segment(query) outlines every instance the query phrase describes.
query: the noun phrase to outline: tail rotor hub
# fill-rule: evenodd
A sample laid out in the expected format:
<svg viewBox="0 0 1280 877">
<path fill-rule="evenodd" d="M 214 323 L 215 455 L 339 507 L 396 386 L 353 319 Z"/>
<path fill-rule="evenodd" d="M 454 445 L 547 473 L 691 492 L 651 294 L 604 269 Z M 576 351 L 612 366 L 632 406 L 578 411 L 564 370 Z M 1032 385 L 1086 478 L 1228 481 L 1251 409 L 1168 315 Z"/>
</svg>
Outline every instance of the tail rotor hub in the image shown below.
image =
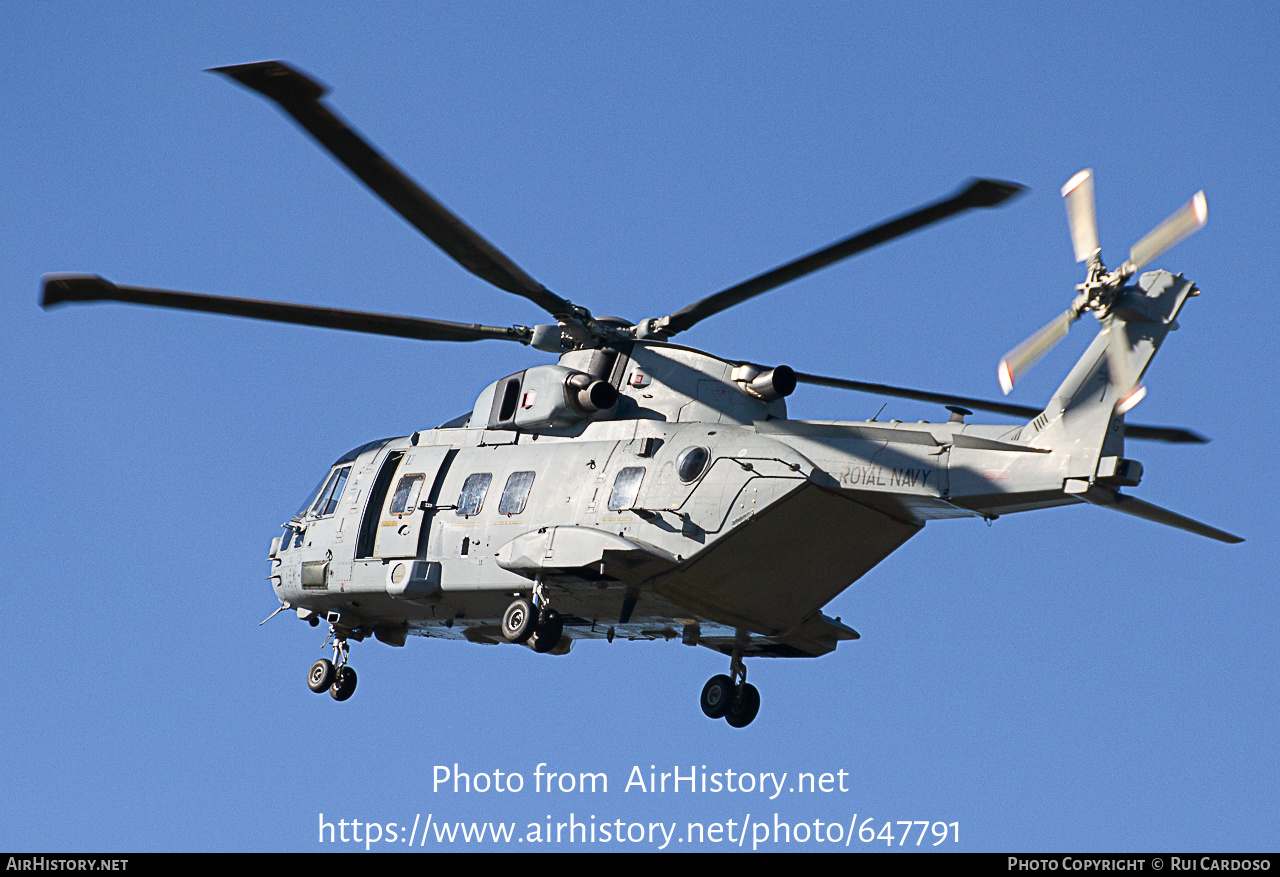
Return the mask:
<svg viewBox="0 0 1280 877">
<path fill-rule="evenodd" d="M 1144 397 L 1145 390 L 1126 364 L 1128 343 L 1121 323 L 1115 319 L 1115 305 L 1127 280 L 1143 267 L 1176 244 L 1204 226 L 1207 220 L 1207 201 L 1202 191 L 1131 247 L 1129 258 L 1118 268 L 1109 272 L 1102 260 L 1098 236 L 1092 170 L 1086 169 L 1076 174 L 1063 186 L 1062 191 L 1077 262 L 1087 263 L 1087 275 L 1084 282 L 1075 286 L 1077 294 L 1068 309 L 1010 351 L 998 364 L 997 373 L 1003 392 L 1008 395 L 1018 378 L 1067 336 L 1070 327 L 1086 312 L 1092 312 L 1110 335 L 1107 351 L 1111 382 L 1116 385 L 1118 397 L 1117 411 L 1123 414 Z"/>
</svg>

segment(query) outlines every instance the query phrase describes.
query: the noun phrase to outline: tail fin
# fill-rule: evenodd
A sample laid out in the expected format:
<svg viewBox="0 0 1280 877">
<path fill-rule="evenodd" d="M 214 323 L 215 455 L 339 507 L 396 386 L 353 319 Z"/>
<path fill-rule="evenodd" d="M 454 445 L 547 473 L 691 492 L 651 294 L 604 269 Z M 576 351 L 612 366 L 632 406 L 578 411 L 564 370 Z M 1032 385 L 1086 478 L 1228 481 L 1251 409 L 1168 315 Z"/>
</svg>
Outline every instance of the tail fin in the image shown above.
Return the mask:
<svg viewBox="0 0 1280 877">
<path fill-rule="evenodd" d="M 1140 379 L 1169 332 L 1177 328 L 1176 318 L 1187 298 L 1199 293 L 1191 281 L 1164 271 L 1144 273 L 1135 285 L 1123 288 L 1101 330 L 1052 397 L 1044 411 L 1024 427 L 1020 438 L 1035 445 L 1071 453 L 1068 478 L 1093 480 L 1098 474 L 1099 461 L 1104 457 L 1123 457 L 1124 415 L 1115 412 L 1119 397 L 1133 386 L 1118 385 L 1110 373 L 1107 350 L 1110 333 L 1124 333 L 1128 380 Z"/>
<path fill-rule="evenodd" d="M 1135 486 L 1141 478 L 1141 464 L 1124 459 L 1124 413 L 1117 413 L 1117 404 L 1139 381 L 1168 333 L 1177 328 L 1176 318 L 1187 298 L 1199 294 L 1195 285 L 1181 276 L 1158 271 L 1141 275 L 1136 285 L 1123 288 L 1099 333 L 1062 383 L 1043 412 L 1023 428 L 1021 440 L 1071 454 L 1064 484 L 1064 492 L 1091 503 L 1227 543 L 1243 542 L 1240 537 L 1119 492 L 1119 486 Z M 1111 375 L 1111 356 L 1124 355 L 1116 370 L 1129 372 L 1120 382 Z M 1126 343 L 1107 354 L 1112 333 L 1121 332 Z"/>
</svg>

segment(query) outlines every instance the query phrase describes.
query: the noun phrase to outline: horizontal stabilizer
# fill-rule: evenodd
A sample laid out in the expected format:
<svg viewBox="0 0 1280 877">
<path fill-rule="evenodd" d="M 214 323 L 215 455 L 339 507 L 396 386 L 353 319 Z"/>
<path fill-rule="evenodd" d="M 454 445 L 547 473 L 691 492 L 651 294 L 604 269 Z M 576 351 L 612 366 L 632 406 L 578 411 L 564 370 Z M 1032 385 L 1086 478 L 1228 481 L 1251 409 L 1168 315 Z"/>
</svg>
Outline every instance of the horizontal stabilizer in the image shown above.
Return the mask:
<svg viewBox="0 0 1280 877">
<path fill-rule="evenodd" d="M 1242 543 L 1244 539 L 1150 503 L 1097 485 L 1091 485 L 1086 492 L 1078 494 L 1081 498 L 1093 504 L 1112 509 L 1157 523 L 1180 529 L 1225 543 L 1234 544 Z"/>
</svg>

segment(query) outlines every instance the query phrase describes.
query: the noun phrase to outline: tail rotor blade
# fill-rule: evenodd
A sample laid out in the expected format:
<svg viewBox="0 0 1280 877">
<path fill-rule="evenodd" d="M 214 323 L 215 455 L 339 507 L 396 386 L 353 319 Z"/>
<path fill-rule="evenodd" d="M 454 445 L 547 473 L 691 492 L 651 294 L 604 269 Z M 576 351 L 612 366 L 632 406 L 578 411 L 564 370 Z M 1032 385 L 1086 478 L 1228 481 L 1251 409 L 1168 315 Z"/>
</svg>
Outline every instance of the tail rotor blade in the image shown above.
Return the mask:
<svg viewBox="0 0 1280 877">
<path fill-rule="evenodd" d="M 1094 184 L 1091 169 L 1084 169 L 1073 176 L 1062 188 L 1061 193 L 1065 202 L 1075 255 L 1076 262 L 1087 262 L 1100 248 L 1097 226 Z"/>
<path fill-rule="evenodd" d="M 1110 380 L 1117 396 L 1115 412 L 1122 415 L 1133 408 L 1145 397 L 1147 392 L 1145 386 L 1138 382 L 1129 362 L 1130 352 L 1127 337 L 1122 324 L 1112 323 L 1107 329 L 1108 336 L 1106 350 Z"/>
<path fill-rule="evenodd" d="M 1072 324 L 1078 317 L 1074 310 L 1068 310 L 1054 319 L 1005 355 L 997 366 L 998 378 L 1003 392 L 1006 396 L 1012 389 L 1018 377 L 1024 373 L 1067 335 Z"/>
<path fill-rule="evenodd" d="M 1207 200 L 1202 189 L 1182 207 L 1149 233 L 1132 247 L 1129 260 L 1125 267 L 1127 274 L 1132 274 L 1193 233 L 1204 227 L 1207 221 Z"/>
</svg>

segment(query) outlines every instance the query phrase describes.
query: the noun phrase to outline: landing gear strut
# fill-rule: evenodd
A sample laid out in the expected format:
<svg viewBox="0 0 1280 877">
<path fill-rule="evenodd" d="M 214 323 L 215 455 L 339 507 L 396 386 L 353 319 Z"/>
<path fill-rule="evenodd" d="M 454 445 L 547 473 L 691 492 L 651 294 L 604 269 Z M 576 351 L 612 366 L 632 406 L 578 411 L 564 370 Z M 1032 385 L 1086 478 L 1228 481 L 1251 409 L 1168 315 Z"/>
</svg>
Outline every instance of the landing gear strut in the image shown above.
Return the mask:
<svg viewBox="0 0 1280 877">
<path fill-rule="evenodd" d="M 755 686 L 746 682 L 746 670 L 742 658 L 741 649 L 734 649 L 731 662 L 730 675 L 721 674 L 712 677 L 703 688 L 700 703 L 703 713 L 713 719 L 723 718 L 733 727 L 741 728 L 751 723 L 757 715 L 760 705 L 760 695 Z"/>
<path fill-rule="evenodd" d="M 313 692 L 321 693 L 327 689 L 334 700 L 343 701 L 350 698 L 355 691 L 357 680 L 355 670 L 347 665 L 349 646 L 345 637 L 338 633 L 335 627 L 331 622 L 329 636 L 333 644 L 333 660 L 323 659 L 317 660 L 311 667 L 308 674 L 308 686 Z"/>
</svg>

